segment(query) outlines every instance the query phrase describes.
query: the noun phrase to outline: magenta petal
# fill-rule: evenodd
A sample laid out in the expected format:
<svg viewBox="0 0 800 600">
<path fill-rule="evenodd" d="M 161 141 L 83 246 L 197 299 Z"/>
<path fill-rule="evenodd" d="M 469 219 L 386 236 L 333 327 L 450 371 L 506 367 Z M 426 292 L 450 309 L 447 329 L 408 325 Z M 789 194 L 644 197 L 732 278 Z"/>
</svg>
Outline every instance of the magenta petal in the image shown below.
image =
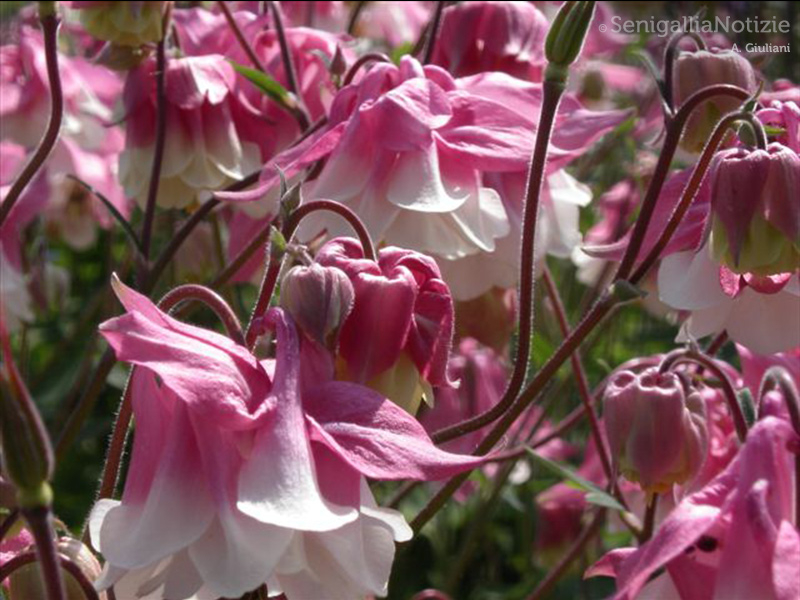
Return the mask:
<svg viewBox="0 0 800 600">
<path fill-rule="evenodd" d="M 222 419 L 221 425 L 231 428 L 246 428 L 254 426 L 256 418 L 270 410 L 271 405 L 266 399 L 270 384 L 268 376 L 254 356 L 228 338 L 214 332 L 182 323 L 161 312 L 150 300 L 118 282 L 114 285 L 122 302 L 130 312 L 101 324 L 100 331 L 115 351 L 118 359 L 145 367 L 158 374 L 166 386 L 191 407 L 210 418 Z"/>
<path fill-rule="evenodd" d="M 772 568 L 772 575 L 775 594 L 777 600 L 791 600 L 800 598 L 800 533 L 789 521 L 783 520 L 780 525 L 774 551 L 774 558 Z"/>
<path fill-rule="evenodd" d="M 404 410 L 376 393 L 361 386 L 342 382 L 330 382 L 309 391 L 304 398 L 311 431 L 312 439 L 328 445 L 351 465 L 367 477 L 385 480 L 411 479 L 416 480 L 440 480 L 480 465 L 486 458 L 448 453 L 436 447 L 420 424 Z"/>
</svg>

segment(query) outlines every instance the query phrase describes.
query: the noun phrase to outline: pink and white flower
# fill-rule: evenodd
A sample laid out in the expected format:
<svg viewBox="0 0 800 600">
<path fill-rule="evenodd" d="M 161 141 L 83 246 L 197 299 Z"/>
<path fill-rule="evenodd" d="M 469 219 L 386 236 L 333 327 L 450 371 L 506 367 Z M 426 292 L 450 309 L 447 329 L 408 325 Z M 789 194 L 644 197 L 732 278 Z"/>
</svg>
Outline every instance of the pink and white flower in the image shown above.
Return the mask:
<svg viewBox="0 0 800 600">
<path fill-rule="evenodd" d="M 158 206 L 180 208 L 208 199 L 211 192 L 244 177 L 255 170 L 260 163 L 260 152 L 255 144 L 243 141 L 233 120 L 233 112 L 236 99 L 233 93 L 236 77 L 233 67 L 222 55 L 208 55 L 196 57 L 171 58 L 167 62 L 165 81 L 167 134 L 157 200 Z M 143 207 L 146 201 L 154 151 L 156 130 L 155 61 L 150 58 L 128 74 L 123 95 L 126 124 L 126 147 L 120 156 L 119 177 L 128 197 L 133 198 Z"/>
<path fill-rule="evenodd" d="M 438 66 L 421 66 L 416 60 L 405 56 L 399 65 L 377 64 L 358 82 L 341 89 L 332 103 L 328 127 L 282 154 L 264 169 L 260 186 L 249 192 L 220 196 L 231 201 L 255 200 L 278 184 L 277 165 L 290 177 L 327 156 L 327 160 L 318 178 L 306 185 L 305 196 L 337 199 L 357 212 L 375 240 L 424 252 L 435 257 L 457 299 L 473 298 L 494 286 L 513 287 L 516 282 L 516 268 L 506 268 L 505 262 L 515 265 L 522 197 L 505 196 L 483 178 L 490 174 L 513 176 L 516 190 L 523 189 L 536 127 L 535 116 L 541 103 L 541 87 L 496 72 L 455 80 Z M 566 98 L 557 118 L 549 171 L 556 178 L 550 196 L 564 194 L 572 205 L 587 201 L 586 192 L 570 177 L 556 172 L 600 135 L 626 118 L 624 110 L 599 113 L 583 110 L 575 99 Z M 345 233 L 339 220 L 324 218 L 310 220 L 304 227 L 306 237 L 312 237 L 324 228 L 331 236 Z M 481 271 L 480 282 L 474 277 L 481 260 L 492 260 L 493 268 Z M 493 266 L 500 253 L 499 268 Z"/>
<path fill-rule="evenodd" d="M 155 591 L 168 598 L 238 596 L 266 582 L 271 592 L 281 590 L 291 599 L 313 597 L 351 597 L 385 593 L 396 541 L 408 539 L 412 533 L 399 513 L 375 506 L 364 479 L 440 479 L 479 464 L 480 459 L 449 454 L 436 448 L 416 421 L 396 405 L 362 386 L 342 382 L 311 380 L 299 357 L 300 346 L 292 321 L 277 308 L 266 317 L 277 333 L 278 358 L 260 361 L 245 348 L 216 333 L 176 321 L 156 308 L 149 300 L 116 281 L 115 288 L 128 313 L 103 324 L 100 329 L 120 359 L 138 366 L 131 382 L 133 408 L 137 426 L 131 465 L 121 501 L 101 500 L 93 510 L 90 522 L 92 541 L 108 561 L 98 587 L 104 589 L 114 585 L 123 597 L 142 598 Z"/>
</svg>

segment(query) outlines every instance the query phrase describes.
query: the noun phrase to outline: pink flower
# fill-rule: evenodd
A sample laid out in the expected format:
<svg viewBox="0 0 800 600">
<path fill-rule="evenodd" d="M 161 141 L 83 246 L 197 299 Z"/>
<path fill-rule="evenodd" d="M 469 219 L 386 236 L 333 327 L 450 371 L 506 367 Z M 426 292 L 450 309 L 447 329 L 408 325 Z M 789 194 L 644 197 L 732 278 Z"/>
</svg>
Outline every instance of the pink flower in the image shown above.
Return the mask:
<svg viewBox="0 0 800 600">
<path fill-rule="evenodd" d="M 438 267 L 431 258 L 414 251 L 391 247 L 381 248 L 377 262 L 365 259 L 359 242 L 350 238 L 337 238 L 322 246 L 315 261 L 324 267 L 337 267 L 349 277 L 354 289 L 354 307 L 342 326 L 339 353 L 346 366 L 346 379 L 369 385 L 414 414 L 423 395 L 431 402 L 431 386 L 451 386 L 447 373 L 447 363 L 453 335 L 453 305 L 448 287 L 442 280 Z"/>
<path fill-rule="evenodd" d="M 766 150 L 738 148 L 723 150 L 716 155 L 709 174 L 711 181 L 711 251 L 716 260 L 738 273 L 752 273 L 759 276 L 768 276 L 800 270 L 800 206 L 796 194 L 800 181 L 800 158 L 796 152 L 777 142 L 769 145 Z"/>
<path fill-rule="evenodd" d="M 615 577 L 617 581 L 616 599 L 634 599 L 652 575 L 663 566 L 681 598 L 696 600 L 762 598 L 766 600 L 787 600 L 800 597 L 800 536 L 793 520 L 793 452 L 797 453 L 799 440 L 789 424 L 773 417 L 765 417 L 750 430 L 745 444 L 727 469 L 701 490 L 685 498 L 659 527 L 652 539 L 638 549 L 628 548 L 612 550 L 587 572 L 587 576 L 603 575 Z"/>
<path fill-rule="evenodd" d="M 775 100 L 768 104 L 766 108 L 758 110 L 756 114 L 761 122 L 784 130 L 782 134 L 776 137 L 777 141 L 791 149 L 796 153 L 800 153 L 800 108 L 798 105 L 799 99 L 796 101 L 787 101 L 783 102 Z"/>
<path fill-rule="evenodd" d="M 519 227 L 505 202 L 516 209 L 521 203 L 521 198 L 505 198 L 483 181 L 484 174 L 508 174 L 524 182 L 535 134 L 536 116 L 541 100 L 541 87 L 496 72 L 455 80 L 440 68 L 430 65 L 423 67 L 414 58 L 404 57 L 399 65 L 377 64 L 358 82 L 341 89 L 332 103 L 328 127 L 280 155 L 263 170 L 261 186 L 249 192 L 221 196 L 234 201 L 255 200 L 278 183 L 277 165 L 290 177 L 322 158 L 328 157 L 318 178 L 306 185 L 306 197 L 334 198 L 356 210 L 374 239 L 434 255 L 445 274 L 453 263 L 469 258 L 493 260 L 501 243 L 503 259 L 516 263 L 514 227 Z M 576 100 L 565 100 L 556 125 L 550 164 L 552 171 L 564 166 L 592 141 L 625 118 L 625 111 L 598 113 L 582 110 Z M 475 282 L 476 264 L 462 266 L 447 280 L 459 300 L 475 297 L 494 286 L 513 287 L 516 277 L 507 267 L 482 271 L 481 280 Z M 332 236 L 344 233 L 340 221 L 324 218 L 305 225 L 305 235 L 310 238 L 325 227 Z M 563 186 L 570 194 L 575 185 L 568 180 Z M 474 280 L 462 282 L 458 278 L 471 275 Z"/>
<path fill-rule="evenodd" d="M 440 31 L 436 44 L 432 62 L 444 68 L 458 77 L 496 70 L 528 81 L 540 81 L 544 62 L 544 40 L 549 27 L 548 19 L 529 2 L 494 2 L 478 1 L 463 3 L 449 7 L 444 12 Z"/>
<path fill-rule="evenodd" d="M 783 367 L 794 380 L 796 386 L 800 387 L 800 346 L 788 350 L 784 352 L 767 355 L 760 355 L 741 345 L 737 345 L 737 349 L 741 363 L 743 384 L 749 389 L 753 396 L 754 400 L 758 398 L 764 376 L 771 367 Z M 789 415 L 783 393 L 777 389 L 773 389 L 765 394 L 761 400 L 763 404 L 758 406 L 759 414 L 767 414 L 780 417 L 789 420 Z"/>
<path fill-rule="evenodd" d="M 728 84 L 740 87 L 749 92 L 754 92 L 757 86 L 755 72 L 748 60 L 738 52 L 733 50 L 698 50 L 694 52 L 680 52 L 673 65 L 673 75 L 672 98 L 674 105 L 678 107 L 700 89 L 716 84 Z M 683 148 L 691 152 L 699 153 L 703 148 L 715 126 L 724 115 L 736 109 L 742 103 L 737 99 L 726 97 L 718 97 L 706 101 L 697 108 L 687 122 L 681 142 Z"/>
<path fill-rule="evenodd" d="M 659 373 L 656 367 L 638 373 L 626 370 L 615 374 L 606 386 L 603 397 L 603 418 L 612 457 L 623 475 L 631 481 L 638 482 L 647 493 L 662 493 L 670 490 L 673 484 L 686 482 L 698 473 L 706 454 L 707 438 L 704 401 L 695 391 L 687 395 L 679 377 L 674 372 Z"/>
<path fill-rule="evenodd" d="M 236 101 L 232 92 L 236 77 L 232 65 L 220 55 L 168 59 L 165 79 L 167 131 L 164 157 L 157 201 L 161 207 L 183 207 L 208 199 L 210 192 L 252 173 L 260 163 L 259 151 L 255 144 L 242 141 L 233 120 L 233 105 Z M 150 59 L 128 74 L 123 95 L 126 119 L 126 146 L 120 157 L 119 177 L 127 195 L 143 206 L 146 200 L 155 142 L 156 110 L 154 60 Z"/>
<path fill-rule="evenodd" d="M 268 314 L 268 322 L 277 330 L 278 358 L 261 362 L 245 348 L 216 333 L 178 322 L 157 309 L 149 300 L 116 281 L 115 288 L 128 313 L 103 324 L 100 330 L 122 360 L 139 366 L 130 384 L 137 427 L 132 457 L 122 501 L 102 500 L 94 507 L 90 522 L 92 541 L 108 561 L 98 588 L 113 586 L 122 597 L 143 597 L 155 591 L 168 598 L 239 596 L 267 581 L 270 591 L 282 590 L 290 598 L 359 596 L 385 593 L 394 552 L 393 540 L 407 540 L 411 534 L 400 513 L 376 507 L 364 479 L 441 479 L 480 463 L 480 459 L 449 454 L 436 448 L 413 417 L 375 393 L 356 384 L 328 381 L 310 381 L 300 360 L 298 339 L 291 320 L 276 308 Z"/>
</svg>

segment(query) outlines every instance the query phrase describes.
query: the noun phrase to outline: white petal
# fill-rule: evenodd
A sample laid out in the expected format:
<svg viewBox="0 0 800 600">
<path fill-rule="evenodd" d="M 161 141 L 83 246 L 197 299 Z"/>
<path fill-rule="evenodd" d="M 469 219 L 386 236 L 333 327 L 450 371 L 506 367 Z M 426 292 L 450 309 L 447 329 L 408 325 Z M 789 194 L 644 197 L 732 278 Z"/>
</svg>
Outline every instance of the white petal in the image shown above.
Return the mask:
<svg viewBox="0 0 800 600">
<path fill-rule="evenodd" d="M 719 265 L 709 257 L 708 250 L 705 246 L 697 252 L 689 251 L 676 253 L 662 259 L 658 275 L 658 287 L 661 300 L 674 308 L 685 310 L 693 310 L 709 308 L 722 303 L 729 299 L 722 290 L 719 281 Z"/>
<path fill-rule="evenodd" d="M 389 202 L 401 208 L 417 212 L 434 213 L 449 213 L 462 206 L 470 195 L 469 190 L 453 190 L 454 194 L 445 188 L 439 167 L 438 152 L 432 143 L 428 148 L 415 151 L 401 152 L 398 157 L 392 170 L 387 195 Z"/>
<path fill-rule="evenodd" d="M 800 344 L 800 300 L 793 294 L 784 290 L 775 294 L 761 294 L 747 287 L 735 301 L 725 328 L 732 339 L 759 354 L 767 355 L 792 349 Z"/>
</svg>

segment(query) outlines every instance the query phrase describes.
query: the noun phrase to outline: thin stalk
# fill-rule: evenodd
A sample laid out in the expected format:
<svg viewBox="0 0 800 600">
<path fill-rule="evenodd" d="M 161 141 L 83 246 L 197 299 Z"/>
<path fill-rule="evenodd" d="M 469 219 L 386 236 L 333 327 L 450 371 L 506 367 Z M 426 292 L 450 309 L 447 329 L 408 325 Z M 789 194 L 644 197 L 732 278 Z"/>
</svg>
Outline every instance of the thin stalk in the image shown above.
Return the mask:
<svg viewBox="0 0 800 600">
<path fill-rule="evenodd" d="M 688 118 L 697 107 L 710 98 L 723 95 L 736 97 L 744 101 L 750 96 L 746 90 L 731 85 L 721 84 L 705 88 L 692 95 L 680 108 L 677 113 L 667 125 L 667 134 L 653 175 L 644 198 L 627 247 L 614 279 L 621 280 L 627 279 L 637 259 L 646 235 L 660 193 L 669 172 L 670 166 Z"/>
<path fill-rule="evenodd" d="M 743 120 L 752 124 L 754 128 L 763 127 L 752 113 L 738 112 L 729 115 L 722 119 L 715 129 L 701 155 L 683 192 L 680 200 L 656 243 L 631 276 L 630 281 L 635 284 L 643 280 L 649 271 L 659 259 L 662 252 L 674 234 L 698 191 L 715 153 L 721 143 L 729 127 L 739 121 Z M 700 94 L 714 88 L 707 88 L 691 97 L 687 105 Z M 629 255 L 630 245 L 625 255 Z M 683 106 L 679 115 L 684 111 Z M 743 92 L 738 88 L 731 88 Z M 617 278 L 621 277 L 618 272 Z M 730 88 L 733 86 L 724 86 Z"/>
<path fill-rule="evenodd" d="M 303 218 L 314 212 L 322 210 L 335 213 L 347 220 L 354 230 L 361 243 L 365 259 L 376 261 L 375 249 L 368 231 L 357 215 L 351 209 L 340 203 L 329 200 L 315 200 L 302 205 L 293 211 L 284 225 L 281 232 L 287 245 L 291 243 L 292 238 Z M 254 325 L 264 314 L 268 308 L 274 291 L 283 261 L 283 256 L 275 256 L 271 252 L 267 268 L 264 276 L 257 301 L 253 310 L 245 335 L 246 344 L 248 348 L 252 348 L 257 336 L 257 332 Z"/>
<path fill-rule="evenodd" d="M 58 51 L 57 46 L 59 21 L 55 13 L 49 14 L 40 13 L 40 22 L 43 32 L 45 61 L 50 91 L 51 111 L 47 128 L 33 156 L 18 177 L 14 182 L 0 205 L 0 228 L 5 221 L 23 192 L 41 168 L 53 149 L 58 138 L 63 118 L 64 103 L 58 63 Z"/>
<path fill-rule="evenodd" d="M 599 509 L 594 516 L 589 524 L 586 526 L 554 568 L 550 570 L 544 580 L 539 583 L 527 600 L 539 600 L 547 595 L 566 572 L 572 564 L 580 555 L 588 543 L 600 530 L 604 520 L 606 511 L 605 509 Z"/>
<path fill-rule="evenodd" d="M 266 73 L 266 69 L 261 61 L 258 57 L 253 48 L 245 38 L 240 28 L 236 22 L 226 2 L 221 0 L 216 3 L 221 10 L 226 20 L 229 27 L 236 38 L 240 46 L 248 57 L 254 67 L 263 73 Z"/>
<path fill-rule="evenodd" d="M 424 54 L 421 62 L 424 65 L 429 64 L 432 59 L 443 11 L 446 3 L 444 0 L 438 0 L 435 7 L 433 17 L 428 30 Z"/>
<path fill-rule="evenodd" d="M 296 118 L 300 127 L 301 131 L 305 131 L 309 128 L 310 120 L 298 83 L 298 78 L 286 35 L 279 6 L 275 1 L 269 1 L 268 4 L 272 12 L 274 24 L 281 52 L 288 89 L 294 94 L 297 104 Z"/>
<path fill-rule="evenodd" d="M 156 129 L 153 160 L 151 168 L 147 199 L 140 237 L 142 251 L 145 261 L 149 260 L 150 249 L 157 197 L 163 163 L 166 135 L 167 118 L 165 85 L 166 71 L 166 61 L 165 38 L 158 42 L 156 50 Z M 146 267 L 140 270 L 140 279 L 142 283 L 146 278 Z"/>
<path fill-rule="evenodd" d="M 669 41 L 666 47 L 664 55 L 664 80 L 662 94 L 670 110 L 674 110 L 672 94 L 674 62 L 679 50 L 678 45 L 683 38 L 688 37 L 692 39 L 699 50 L 705 50 L 706 46 L 705 42 L 697 33 L 681 31 L 675 33 Z"/>
<path fill-rule="evenodd" d="M 594 439 L 604 473 L 609 482 L 613 482 L 613 473 L 607 449 L 601 432 L 597 415 L 592 404 L 592 398 L 586 373 L 578 349 L 570 357 L 571 362 L 580 399 L 589 422 L 591 432 Z M 570 327 L 568 322 L 564 305 L 557 287 L 547 266 L 543 270 L 543 279 L 548 295 L 551 300 L 562 335 L 566 338 L 570 332 Z"/>
<path fill-rule="evenodd" d="M 543 100 L 535 144 L 531 160 L 526 193 L 520 259 L 520 274 L 518 343 L 513 372 L 502 398 L 492 407 L 483 413 L 434 433 L 431 438 L 438 444 L 479 429 L 495 420 L 507 411 L 517 396 L 525 381 L 529 364 L 533 323 L 533 302 L 535 277 L 534 266 L 534 250 L 541 193 L 545 170 L 549 143 L 555 118 L 564 88 L 564 83 L 546 80 L 543 85 Z"/>
<path fill-rule="evenodd" d="M 28 525 L 29 530 L 34 539 L 36 548 L 36 555 L 47 594 L 48 600 L 67 600 L 59 562 L 52 520 L 52 513 L 49 506 L 41 506 L 36 508 L 22 509 L 22 513 Z"/>
<path fill-rule="evenodd" d="M 78 584 L 86 600 L 99 600 L 99 596 L 92 583 L 81 570 L 79 566 L 63 555 L 58 555 L 59 564 L 61 569 L 67 571 Z M 27 565 L 37 562 L 37 557 L 35 552 L 29 551 L 16 556 L 0 566 L 0 584 L 8 578 L 17 570 Z"/>
<path fill-rule="evenodd" d="M 363 10 L 366 6 L 368 2 L 365 0 L 361 0 L 356 2 L 351 10 L 348 21 L 346 29 L 346 33 L 349 35 L 353 35 L 355 31 L 358 20 Z"/>
<path fill-rule="evenodd" d="M 342 85 L 343 87 L 350 84 L 359 70 L 368 63 L 372 62 L 391 63 L 391 59 L 385 54 L 377 52 L 371 52 L 362 56 L 353 63 L 344 76 Z"/>
<path fill-rule="evenodd" d="M 676 350 L 666 355 L 660 364 L 658 369 L 660 373 L 665 373 L 671 370 L 680 363 L 696 363 L 709 371 L 719 380 L 723 394 L 726 400 L 735 428 L 740 443 L 744 443 L 748 429 L 746 421 L 739 405 L 735 389 L 727 375 L 714 360 L 698 350 L 690 348 Z"/>
</svg>

